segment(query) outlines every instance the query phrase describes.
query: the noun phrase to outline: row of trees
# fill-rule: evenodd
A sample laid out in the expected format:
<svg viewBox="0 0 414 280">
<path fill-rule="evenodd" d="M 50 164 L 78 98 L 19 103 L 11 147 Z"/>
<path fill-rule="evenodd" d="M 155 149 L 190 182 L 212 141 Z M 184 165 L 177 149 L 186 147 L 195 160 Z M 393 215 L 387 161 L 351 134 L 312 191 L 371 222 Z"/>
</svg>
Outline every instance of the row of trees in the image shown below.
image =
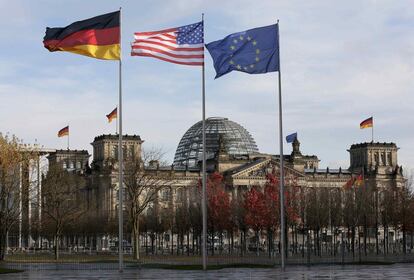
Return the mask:
<svg viewBox="0 0 414 280">
<path fill-rule="evenodd" d="M 7 247 L 7 237 L 9 232 L 16 224 L 21 214 L 25 209 L 19 204 L 23 201 L 28 201 L 30 194 L 28 190 L 30 186 L 30 178 L 24 182 L 20 178 L 29 176 L 28 171 L 30 167 L 32 159 L 36 158 L 37 153 L 36 150 L 31 147 L 24 145 L 17 137 L 6 135 L 2 135 L 0 132 L 0 260 L 4 259 Z"/>
<path fill-rule="evenodd" d="M 344 238 L 349 252 L 355 253 L 355 243 L 366 255 L 369 242 L 375 241 L 376 251 L 388 252 L 388 227 L 403 233 L 402 251 L 406 253 L 407 234 L 413 233 L 413 199 L 408 189 L 384 189 L 379 191 L 368 186 L 352 187 L 348 189 L 301 188 L 295 185 L 295 180 L 291 180 L 286 189 L 286 219 L 289 231 L 288 240 L 291 253 L 304 253 L 305 244 L 316 255 L 321 255 L 324 247 L 332 256 L 338 253 L 337 241 Z M 226 249 L 226 253 L 235 253 L 246 254 L 249 247 L 257 252 L 264 248 L 270 255 L 278 251 L 279 221 L 279 192 L 277 176 L 269 174 L 265 185 L 236 193 L 226 186 L 221 175 L 215 172 L 208 178 L 208 228 L 210 253 L 214 255 L 218 249 L 220 254 Z M 145 252 L 154 254 L 160 251 L 172 254 L 196 254 L 200 252 L 201 234 L 202 230 L 200 204 L 189 199 L 185 199 L 180 203 L 176 203 L 174 212 L 169 208 L 163 209 L 155 206 L 159 195 L 148 191 L 147 201 L 153 205 L 145 212 L 144 200 L 140 200 L 142 211 L 136 216 L 129 213 L 126 225 L 126 239 L 132 242 L 135 259 L 139 259 L 139 248 L 145 247 Z M 57 258 L 59 241 L 63 235 L 68 240 L 83 240 L 82 245 L 94 246 L 100 236 L 117 236 L 117 220 L 108 221 L 107 217 L 97 218 L 93 212 L 86 212 L 82 205 L 73 201 L 73 190 L 68 186 L 76 186 L 80 183 L 70 179 L 70 173 L 58 174 L 59 181 L 52 182 L 52 169 L 49 179 L 45 180 L 43 187 L 49 202 L 44 205 L 45 213 L 41 235 L 53 241 Z M 64 187 L 65 181 L 68 190 L 66 194 L 60 186 L 60 193 L 54 191 L 55 197 L 47 190 L 49 186 L 59 185 Z M 379 236 L 371 233 L 378 232 L 383 229 L 382 244 L 379 244 Z M 134 223 L 133 218 L 138 218 L 138 228 Z M 127 210 L 131 212 L 131 202 L 128 202 Z M 262 247 L 265 239 L 266 248 Z"/>
</svg>

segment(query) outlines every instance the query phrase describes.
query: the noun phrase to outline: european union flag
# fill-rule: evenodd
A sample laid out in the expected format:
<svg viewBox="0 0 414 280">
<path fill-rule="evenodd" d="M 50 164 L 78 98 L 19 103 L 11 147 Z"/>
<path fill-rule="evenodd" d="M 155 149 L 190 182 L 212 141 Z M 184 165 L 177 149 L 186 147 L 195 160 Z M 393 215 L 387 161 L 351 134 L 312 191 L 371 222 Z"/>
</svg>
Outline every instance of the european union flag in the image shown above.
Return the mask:
<svg viewBox="0 0 414 280">
<path fill-rule="evenodd" d="M 294 142 L 297 137 L 297 133 L 296 132 L 291 134 L 287 136 L 286 135 L 286 139 L 287 143 L 291 143 Z"/>
<path fill-rule="evenodd" d="M 221 76 L 234 70 L 245 72 L 251 74 L 256 74 L 279 71 L 279 57 L 278 24 L 251 29 L 246 31 L 232 34 L 221 40 L 215 41 L 205 45 L 214 61 L 214 67 L 216 71 L 216 78 Z"/>
</svg>

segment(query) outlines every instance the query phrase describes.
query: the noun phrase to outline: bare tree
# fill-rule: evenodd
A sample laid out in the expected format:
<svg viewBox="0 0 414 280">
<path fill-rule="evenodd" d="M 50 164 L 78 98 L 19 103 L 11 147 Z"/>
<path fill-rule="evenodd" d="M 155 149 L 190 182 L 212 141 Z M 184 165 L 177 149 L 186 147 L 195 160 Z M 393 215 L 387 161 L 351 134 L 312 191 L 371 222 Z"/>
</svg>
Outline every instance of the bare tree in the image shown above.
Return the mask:
<svg viewBox="0 0 414 280">
<path fill-rule="evenodd" d="M 126 159 L 125 166 L 125 170 L 124 183 L 126 192 L 126 208 L 128 212 L 132 229 L 133 249 L 133 257 L 136 261 L 140 259 L 139 248 L 140 248 L 139 231 L 139 222 L 141 214 L 157 199 L 159 191 L 163 188 L 172 184 L 172 181 L 166 172 L 159 172 L 159 165 L 163 155 L 162 151 L 154 148 L 147 151 L 144 150 L 141 158 L 132 158 Z"/>
<path fill-rule="evenodd" d="M 28 146 L 22 144 L 22 143 L 17 137 L 13 136 L 12 137 L 0 135 L 0 261 L 4 260 L 7 248 L 7 237 L 11 228 L 19 219 L 22 207 L 21 206 L 23 190 L 23 184 L 28 188 L 31 186 L 30 177 L 24 178 L 30 181 L 23 180 L 23 170 L 27 171 L 30 164 L 30 160 L 37 154 L 35 150 Z M 29 195 L 30 191 L 26 190 L 25 194 Z"/>
<path fill-rule="evenodd" d="M 64 170 L 60 165 L 53 165 L 49 166 L 49 170 L 43 182 L 42 189 L 42 210 L 45 217 L 45 228 L 50 229 L 50 235 L 53 236 L 55 259 L 59 260 L 59 249 L 60 239 L 66 226 L 67 228 L 80 218 L 85 212 L 81 198 L 80 192 L 85 185 L 85 181 L 81 175 Z"/>
</svg>

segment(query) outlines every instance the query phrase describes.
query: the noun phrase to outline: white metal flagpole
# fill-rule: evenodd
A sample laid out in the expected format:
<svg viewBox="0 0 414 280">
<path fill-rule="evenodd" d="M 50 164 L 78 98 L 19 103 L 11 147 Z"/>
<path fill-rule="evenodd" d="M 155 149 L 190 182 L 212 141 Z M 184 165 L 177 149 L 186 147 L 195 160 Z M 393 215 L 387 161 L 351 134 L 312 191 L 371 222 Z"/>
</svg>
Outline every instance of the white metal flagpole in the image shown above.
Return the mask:
<svg viewBox="0 0 414 280">
<path fill-rule="evenodd" d="M 207 210 L 207 205 L 206 176 L 206 146 L 205 123 L 205 66 L 203 61 L 202 70 L 202 144 L 203 148 L 202 161 L 202 226 L 203 224 L 202 231 L 202 256 L 203 270 L 207 270 Z M 204 12 L 202 15 L 203 35 L 204 39 Z M 204 46 L 203 51 L 204 53 Z"/>
<path fill-rule="evenodd" d="M 372 127 L 371 125 L 372 131 L 372 143 L 374 143 L 374 127 L 373 114 L 372 115 L 371 119 L 372 117 Z"/>
<path fill-rule="evenodd" d="M 119 120 L 118 113 L 118 107 L 117 110 L 117 115 L 116 119 L 117 119 L 115 123 L 116 123 L 116 133 L 114 134 L 118 134 L 118 118 Z"/>
<path fill-rule="evenodd" d="M 67 140 L 67 150 L 71 149 L 70 148 L 70 128 L 68 123 L 68 127 L 67 125 L 68 129 Z"/>
<path fill-rule="evenodd" d="M 277 37 L 279 49 L 279 69 L 278 73 L 279 93 L 279 130 L 280 152 L 280 223 L 281 233 L 280 233 L 281 265 L 282 270 L 286 269 L 285 268 L 285 220 L 284 201 L 285 203 L 284 194 L 284 164 L 283 147 L 283 143 L 282 110 L 282 101 L 281 80 L 280 57 L 280 51 L 279 28 L 279 19 L 277 22 Z"/>
<path fill-rule="evenodd" d="M 119 132 L 118 155 L 118 161 L 119 171 L 118 169 L 119 177 L 119 208 L 118 206 L 119 224 L 118 246 L 119 254 L 119 272 L 123 272 L 123 162 L 122 139 L 122 58 L 121 27 L 122 27 L 121 23 L 122 13 L 121 14 L 121 8 L 119 9 L 120 15 L 120 20 L 119 24 L 120 28 L 120 47 L 119 70 L 119 101 L 118 110 Z"/>
</svg>

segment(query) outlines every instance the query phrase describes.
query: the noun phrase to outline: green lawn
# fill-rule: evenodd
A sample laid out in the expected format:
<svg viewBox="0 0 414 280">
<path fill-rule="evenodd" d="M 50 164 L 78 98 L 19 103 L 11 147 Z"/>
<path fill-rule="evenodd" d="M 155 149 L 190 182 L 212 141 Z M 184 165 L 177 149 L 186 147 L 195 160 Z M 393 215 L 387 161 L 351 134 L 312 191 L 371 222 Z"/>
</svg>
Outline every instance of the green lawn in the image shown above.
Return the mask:
<svg viewBox="0 0 414 280">
<path fill-rule="evenodd" d="M 11 269 L 3 268 L 0 267 L 0 274 L 13 273 L 24 272 L 21 270 Z"/>
<path fill-rule="evenodd" d="M 137 267 L 148 268 L 166 269 L 179 270 L 201 270 L 203 269 L 202 265 L 184 265 L 162 264 L 143 264 L 140 266 L 137 265 Z M 207 268 L 209 270 L 215 270 L 227 268 L 274 268 L 274 266 L 272 265 L 247 264 L 246 264 L 241 263 L 239 264 L 234 264 L 212 265 L 208 265 Z"/>
</svg>

